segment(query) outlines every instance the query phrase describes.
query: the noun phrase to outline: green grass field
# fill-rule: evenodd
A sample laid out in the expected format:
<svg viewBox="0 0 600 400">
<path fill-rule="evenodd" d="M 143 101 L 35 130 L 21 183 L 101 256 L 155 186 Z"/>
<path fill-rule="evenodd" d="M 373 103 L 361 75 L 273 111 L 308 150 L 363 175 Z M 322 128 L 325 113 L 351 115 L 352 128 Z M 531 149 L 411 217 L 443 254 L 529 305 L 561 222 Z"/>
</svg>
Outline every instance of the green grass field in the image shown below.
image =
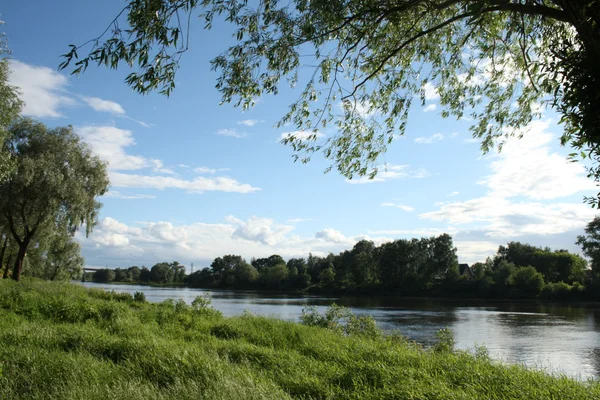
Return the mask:
<svg viewBox="0 0 600 400">
<path fill-rule="evenodd" d="M 131 296 L 86 289 L 78 286 L 35 281 L 19 283 L 4 280 L 0 284 L 0 399 L 285 399 L 290 398 L 315 399 L 600 399 L 600 384 L 596 382 L 580 382 L 564 377 L 554 377 L 517 366 L 504 366 L 489 360 L 483 351 L 478 356 L 460 352 L 425 350 L 396 336 L 349 334 L 333 330 L 248 315 L 227 319 L 200 301 L 193 307 L 177 301 L 153 304 L 133 300 Z"/>
</svg>

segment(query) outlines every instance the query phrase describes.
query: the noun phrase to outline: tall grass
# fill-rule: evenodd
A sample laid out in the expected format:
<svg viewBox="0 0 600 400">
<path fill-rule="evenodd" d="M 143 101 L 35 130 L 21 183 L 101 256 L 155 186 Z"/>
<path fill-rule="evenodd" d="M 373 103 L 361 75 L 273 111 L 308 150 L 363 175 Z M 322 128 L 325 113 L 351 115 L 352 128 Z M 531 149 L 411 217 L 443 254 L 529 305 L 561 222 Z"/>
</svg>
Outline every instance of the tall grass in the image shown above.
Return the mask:
<svg viewBox="0 0 600 400">
<path fill-rule="evenodd" d="M 450 350 L 449 346 L 440 346 L 437 351 L 425 350 L 398 337 L 374 334 L 371 326 L 350 331 L 298 324 L 249 315 L 227 318 L 211 309 L 206 298 L 200 298 L 191 306 L 175 301 L 151 304 L 128 295 L 91 290 L 68 284 L 1 281 L 0 289 L 0 399 L 7 399 L 330 399 L 600 399 L 600 385 L 596 382 L 579 382 L 563 377 L 554 377 L 518 366 L 504 366 L 489 360 L 483 351 L 475 355 Z"/>
</svg>

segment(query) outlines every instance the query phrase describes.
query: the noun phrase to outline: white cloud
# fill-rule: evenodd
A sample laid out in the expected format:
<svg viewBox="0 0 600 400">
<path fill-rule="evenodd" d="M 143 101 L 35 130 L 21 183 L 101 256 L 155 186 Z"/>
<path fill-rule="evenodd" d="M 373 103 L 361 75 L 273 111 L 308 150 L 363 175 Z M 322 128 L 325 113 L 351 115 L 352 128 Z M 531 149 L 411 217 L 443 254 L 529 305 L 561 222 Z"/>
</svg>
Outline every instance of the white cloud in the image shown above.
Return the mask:
<svg viewBox="0 0 600 400">
<path fill-rule="evenodd" d="M 62 117 L 61 109 L 67 106 L 72 106 L 77 104 L 76 100 L 69 96 L 66 90 L 68 78 L 67 77 L 47 67 L 29 65 L 20 61 L 10 60 L 11 75 L 9 80 L 12 85 L 19 87 L 20 97 L 24 103 L 23 114 L 29 116 L 41 118 L 48 117 Z"/>
<path fill-rule="evenodd" d="M 418 137 L 414 139 L 414 142 L 420 144 L 431 144 L 437 142 L 438 142 L 444 139 L 444 135 L 440 133 L 436 133 L 428 137 Z"/>
<path fill-rule="evenodd" d="M 83 140 L 91 146 L 95 154 L 109 163 L 109 169 L 114 170 L 135 170 L 150 167 L 153 163 L 144 157 L 131 155 L 126 153 L 125 148 L 136 144 L 131 131 L 125 130 L 110 126 L 88 126 L 76 128 L 76 132 L 81 136 Z"/>
<path fill-rule="evenodd" d="M 351 238 L 344 235 L 339 231 L 331 228 L 327 228 L 319 231 L 315 234 L 315 238 L 328 242 L 345 245 L 346 246 L 351 246 L 357 242 Z"/>
<path fill-rule="evenodd" d="M 244 239 L 249 241 L 258 242 L 271 246 L 273 246 L 281 242 L 286 235 L 294 229 L 294 227 L 286 225 L 275 224 L 273 220 L 266 218 L 252 217 L 246 221 L 243 221 L 232 216 L 226 217 L 226 221 L 236 226 L 237 227 L 232 236 L 234 238 Z"/>
<path fill-rule="evenodd" d="M 238 131 L 238 130 L 234 128 L 235 129 L 219 129 L 216 133 L 217 135 L 222 136 L 232 137 L 239 138 L 243 138 L 247 136 L 247 133 Z"/>
<path fill-rule="evenodd" d="M 448 194 L 448 197 L 452 197 L 456 196 L 460 194 L 458 191 L 453 191 L 452 193 Z"/>
<path fill-rule="evenodd" d="M 194 169 L 194 172 L 201 174 L 214 174 L 218 171 L 217 170 L 213 168 L 203 167 L 198 167 Z"/>
<path fill-rule="evenodd" d="M 432 101 L 433 100 L 439 99 L 439 94 L 437 90 L 437 87 L 430 82 L 427 82 L 422 88 L 426 100 Z"/>
<path fill-rule="evenodd" d="M 238 124 L 243 125 L 250 127 L 252 127 L 262 122 L 264 122 L 263 120 L 247 119 L 246 120 L 242 120 L 237 122 Z"/>
<path fill-rule="evenodd" d="M 288 139 L 288 138 L 292 137 L 296 139 L 297 140 L 306 140 L 312 137 L 319 138 L 323 137 L 324 135 L 323 134 L 319 132 L 309 131 L 294 131 L 292 132 L 283 132 L 280 136 L 280 140 Z"/>
<path fill-rule="evenodd" d="M 150 161 L 153 166 L 153 171 L 158 173 L 167 174 L 174 174 L 176 173 L 172 170 L 164 167 L 164 165 L 162 161 L 158 159 L 151 159 Z"/>
<path fill-rule="evenodd" d="M 78 233 L 76 237 L 83 247 L 83 253 L 89 265 L 104 265 L 124 267 L 134 265 L 152 265 L 156 262 L 175 259 L 185 264 L 194 263 L 197 269 L 208 266 L 214 258 L 229 254 L 240 254 L 248 260 L 252 257 L 264 257 L 274 254 L 280 254 L 283 258 L 298 257 L 305 257 L 310 253 L 323 256 L 331 252 L 337 253 L 350 248 L 360 239 L 372 240 L 377 244 L 392 240 L 386 237 L 371 237 L 364 235 L 348 237 L 332 229 L 324 229 L 313 236 L 302 237 L 292 234 L 293 227 L 278 223 L 270 218 L 253 217 L 243 220 L 230 216 L 225 218 L 225 223 L 198 223 L 179 225 L 164 221 L 140 223 L 135 226 L 130 226 L 110 218 L 103 218 L 88 238 L 82 233 Z"/>
<path fill-rule="evenodd" d="M 433 104 L 429 104 L 423 108 L 423 112 L 430 112 L 436 110 L 437 106 L 436 104 L 432 103 Z"/>
<path fill-rule="evenodd" d="M 536 234 L 547 235 L 556 234 L 584 227 L 595 215 L 595 211 L 586 205 L 568 203 L 548 204 L 528 202 L 514 203 L 505 198 L 492 196 L 487 196 L 462 202 L 450 203 L 442 206 L 439 210 L 422 214 L 421 218 L 437 221 L 444 221 L 457 225 L 476 224 L 486 231 L 486 236 L 500 238 L 508 238 L 528 234 Z"/>
<path fill-rule="evenodd" d="M 521 132 L 515 134 L 524 133 L 522 139 L 512 138 L 505 143 L 500 154 L 492 158 L 491 167 L 492 173 L 480 182 L 488 187 L 491 195 L 504 197 L 525 196 L 535 200 L 550 199 L 567 196 L 584 191 L 593 191 L 597 189 L 593 181 L 586 177 L 585 168 L 581 164 L 568 162 L 565 157 L 556 153 L 552 153 L 548 145 L 553 140 L 553 136 L 548 130 L 551 123 L 547 120 L 533 122 Z"/>
<path fill-rule="evenodd" d="M 378 172 L 372 180 L 367 176 L 354 179 L 347 179 L 346 182 L 353 184 L 363 184 L 379 182 L 383 182 L 391 180 L 409 178 L 423 178 L 428 176 L 429 174 L 425 169 L 421 168 L 415 169 L 411 169 L 409 165 L 400 165 L 389 164 L 378 167 Z"/>
<path fill-rule="evenodd" d="M 137 188 L 158 189 L 160 190 L 170 188 L 183 189 L 192 192 L 218 191 L 244 193 L 249 193 L 261 190 L 260 188 L 254 187 L 248 184 L 243 184 L 231 178 L 221 177 L 209 178 L 203 177 L 199 177 L 189 180 L 168 176 L 147 175 L 135 174 L 127 174 L 115 172 L 111 172 L 110 177 L 111 185 L 117 187 Z"/>
<path fill-rule="evenodd" d="M 473 253 L 477 242 L 481 242 L 480 253 L 489 250 L 492 242 L 497 246 L 499 242 L 516 239 L 520 237 L 547 237 L 581 230 L 595 215 L 595 210 L 580 202 L 575 203 L 557 202 L 558 198 L 596 189 L 594 183 L 585 177 L 585 168 L 581 165 L 567 162 L 564 156 L 551 152 L 549 144 L 553 137 L 548 131 L 549 121 L 534 121 L 526 129 L 522 139 L 511 139 L 504 145 L 500 154 L 489 157 L 491 173 L 478 182 L 487 187 L 488 191 L 484 196 L 464 201 L 440 204 L 438 210 L 421 214 L 420 218 L 464 226 L 471 230 L 475 229 L 478 233 L 468 241 L 469 252 Z M 459 193 L 453 192 L 449 197 Z"/>
<path fill-rule="evenodd" d="M 414 211 L 414 208 L 410 206 L 388 202 L 385 202 L 381 204 L 381 207 L 393 207 L 398 208 L 404 211 L 409 212 Z"/>
<path fill-rule="evenodd" d="M 94 97 L 87 97 L 83 96 L 82 99 L 92 108 L 96 111 L 101 112 L 106 112 L 119 115 L 124 115 L 125 111 L 121 105 L 115 102 Z"/>
</svg>

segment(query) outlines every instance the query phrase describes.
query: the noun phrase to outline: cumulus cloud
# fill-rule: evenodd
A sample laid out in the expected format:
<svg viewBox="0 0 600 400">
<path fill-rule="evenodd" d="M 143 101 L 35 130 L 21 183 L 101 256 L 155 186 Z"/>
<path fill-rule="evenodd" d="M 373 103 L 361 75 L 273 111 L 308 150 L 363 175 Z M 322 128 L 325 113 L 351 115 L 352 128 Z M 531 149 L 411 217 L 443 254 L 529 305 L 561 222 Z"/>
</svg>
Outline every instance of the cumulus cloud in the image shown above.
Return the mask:
<svg viewBox="0 0 600 400">
<path fill-rule="evenodd" d="M 100 112 L 106 112 L 119 115 L 125 115 L 125 111 L 121 105 L 113 101 L 105 100 L 100 98 L 94 97 L 87 97 L 83 96 L 82 98 L 84 102 L 88 104 L 93 110 Z"/>
<path fill-rule="evenodd" d="M 352 184 L 363 184 L 388 181 L 397 179 L 416 178 L 423 178 L 429 176 L 428 171 L 422 168 L 411 169 L 409 165 L 400 165 L 389 164 L 378 167 L 377 173 L 373 179 L 371 179 L 367 176 L 354 179 L 347 179 L 346 182 Z"/>
<path fill-rule="evenodd" d="M 88 126 L 76 128 L 76 132 L 81 136 L 83 140 L 91 146 L 94 153 L 104 160 L 107 161 L 111 170 L 135 170 L 151 166 L 152 162 L 144 157 L 127 154 L 125 148 L 136 145 L 132 132 L 128 130 L 121 129 L 111 126 Z"/>
<path fill-rule="evenodd" d="M 522 196 L 537 200 L 552 199 L 567 196 L 584 191 L 595 191 L 596 187 L 593 181 L 586 177 L 585 168 L 579 163 L 570 163 L 561 155 L 550 150 L 549 144 L 553 139 L 553 134 L 549 131 L 550 121 L 540 121 L 533 121 L 523 132 L 516 132 L 517 135 L 524 134 L 521 139 L 512 138 L 505 143 L 499 155 L 494 156 L 490 166 L 492 173 L 480 182 L 489 188 L 492 195 L 505 197 Z"/>
<path fill-rule="evenodd" d="M 163 221 L 138 223 L 134 226 L 130 226 L 111 218 L 103 218 L 88 238 L 80 232 L 76 237 L 83 247 L 83 253 L 89 265 L 103 265 L 125 267 L 133 265 L 145 265 L 150 266 L 159 261 L 176 259 L 187 264 L 193 261 L 198 268 L 209 265 L 214 258 L 228 254 L 240 254 L 248 260 L 252 257 L 264 257 L 274 254 L 280 254 L 283 258 L 298 257 L 305 257 L 310 253 L 323 256 L 331 252 L 336 253 L 350 248 L 359 240 L 364 239 L 373 240 L 377 245 L 392 239 L 385 237 L 370 237 L 366 235 L 347 237 L 340 232 L 330 228 L 319 231 L 313 236 L 302 237 L 292 234 L 293 226 L 278 223 L 274 220 L 255 216 L 244 220 L 231 216 L 227 216 L 224 223 L 198 223 L 179 225 Z"/>
<path fill-rule="evenodd" d="M 286 235 L 294 229 L 292 226 L 276 224 L 272 219 L 256 217 L 254 216 L 246 221 L 243 221 L 232 216 L 226 217 L 226 221 L 236 226 L 236 229 L 231 237 L 238 238 L 261 243 L 271 246 L 278 244 Z"/>
<path fill-rule="evenodd" d="M 356 242 L 351 238 L 347 237 L 337 230 L 331 228 L 327 228 L 319 231 L 315 234 L 315 238 L 325 240 L 323 241 L 350 246 Z"/>
<path fill-rule="evenodd" d="M 197 177 L 193 179 L 185 179 L 173 176 L 163 176 L 164 174 L 175 175 L 174 171 L 165 167 L 161 160 L 132 155 L 126 152 L 126 148 L 136 144 L 131 131 L 109 126 L 90 126 L 77 128 L 77 132 L 99 157 L 108 162 L 111 187 L 150 189 L 166 189 L 170 188 L 186 190 L 190 192 L 221 191 L 227 192 L 248 193 L 254 192 L 260 189 L 228 177 Z M 147 168 L 151 168 L 154 174 L 130 173 L 124 173 L 119 171 L 141 170 Z M 126 198 L 139 198 L 129 196 Z"/>
<path fill-rule="evenodd" d="M 69 95 L 66 89 L 68 81 L 67 77 L 47 67 L 30 65 L 16 60 L 10 60 L 10 67 L 11 71 L 9 82 L 13 85 L 19 88 L 20 96 L 24 103 L 23 114 L 26 115 L 39 118 L 50 117 L 62 117 L 61 109 L 65 107 L 77 104 L 77 101 Z"/>
<path fill-rule="evenodd" d="M 422 88 L 424 95 L 425 99 L 429 101 L 436 100 L 440 98 L 439 94 L 437 90 L 437 87 L 430 82 L 427 82 Z"/>
<path fill-rule="evenodd" d="M 440 133 L 437 133 L 427 137 L 418 137 L 414 139 L 414 142 L 420 144 L 431 144 L 437 142 L 438 142 L 444 139 L 444 135 Z"/>
<path fill-rule="evenodd" d="M 423 111 L 426 112 L 430 112 L 436 110 L 437 106 L 436 104 L 432 103 L 433 104 L 429 104 L 423 108 Z"/>
<path fill-rule="evenodd" d="M 465 240 L 466 231 L 462 230 L 457 233 L 456 245 L 461 257 L 482 259 L 484 254 L 492 255 L 491 250 L 508 241 L 522 238 L 539 243 L 543 243 L 570 232 L 570 237 L 555 243 L 559 248 L 572 248 L 572 243 L 576 236 L 595 215 L 595 210 L 580 202 L 573 203 L 557 201 L 559 198 L 596 189 L 594 183 L 585 177 L 585 170 L 582 165 L 568 162 L 565 157 L 551 150 L 549 144 L 554 139 L 547 120 L 533 121 L 524 131 L 523 139 L 512 138 L 505 143 L 500 154 L 488 157 L 490 173 L 478 183 L 487 188 L 487 193 L 483 196 L 459 202 L 441 203 L 438 210 L 421 214 L 420 218 L 437 222 L 444 222 L 467 229 L 471 232 Z M 459 193 L 454 191 L 449 197 Z"/>
<path fill-rule="evenodd" d="M 222 136 L 238 138 L 243 138 L 247 136 L 247 132 L 241 132 L 238 130 L 234 128 L 235 129 L 219 129 L 216 133 L 217 135 Z"/>
</svg>

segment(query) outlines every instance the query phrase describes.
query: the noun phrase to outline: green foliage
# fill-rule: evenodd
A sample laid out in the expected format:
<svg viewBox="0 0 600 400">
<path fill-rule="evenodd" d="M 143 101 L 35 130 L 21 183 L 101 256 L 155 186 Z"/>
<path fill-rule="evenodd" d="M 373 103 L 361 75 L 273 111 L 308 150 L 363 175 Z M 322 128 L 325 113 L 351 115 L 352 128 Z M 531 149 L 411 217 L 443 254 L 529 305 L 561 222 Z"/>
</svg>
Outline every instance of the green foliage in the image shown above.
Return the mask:
<svg viewBox="0 0 600 400">
<path fill-rule="evenodd" d="M 325 328 L 333 331 L 350 335 L 359 335 L 374 338 L 381 336 L 381 332 L 377 326 L 375 321 L 370 315 L 355 315 L 347 307 L 339 306 L 334 303 L 323 313 L 320 313 L 315 306 L 306 307 L 302 310 L 301 321 L 304 325 Z"/>
<path fill-rule="evenodd" d="M 144 303 L 146 302 L 146 297 L 144 293 L 139 291 L 135 291 L 133 296 L 133 300 L 137 302 Z"/>
<path fill-rule="evenodd" d="M 519 266 L 532 266 L 543 275 L 544 279 L 548 282 L 557 282 L 562 281 L 571 283 L 576 282 L 583 282 L 585 279 L 585 270 L 587 266 L 587 262 L 581 257 L 563 250 L 552 251 L 548 248 L 544 248 L 536 247 L 518 242 L 511 242 L 504 246 L 500 246 L 496 257 L 494 261 L 497 263 L 503 260 Z"/>
<path fill-rule="evenodd" d="M 49 263 L 63 263 L 67 257 L 70 267 L 79 263 L 77 246 L 69 242 L 67 236 L 72 236 L 81 225 L 86 225 L 86 233 L 90 232 L 96 223 L 101 204 L 95 199 L 107 191 L 109 182 L 105 163 L 91 153 L 91 149 L 74 132 L 72 127 L 62 127 L 51 129 L 42 124 L 29 119 L 18 119 L 9 127 L 9 136 L 3 143 L 15 164 L 15 171 L 6 179 L 0 181 L 0 225 L 11 235 L 18 247 L 13 278 L 19 280 L 22 272 L 24 259 L 31 245 L 44 245 L 45 238 L 54 237 L 63 242 L 63 254 L 50 254 Z M 55 243 L 51 246 L 59 253 L 61 245 Z"/>
<path fill-rule="evenodd" d="M 597 277 L 600 276 L 600 217 L 597 216 L 585 226 L 585 235 L 578 236 L 576 243 L 581 247 L 584 254 L 591 259 L 591 266 L 593 274 Z"/>
<path fill-rule="evenodd" d="M 120 62 L 140 68 L 125 79 L 134 90 L 143 93 L 157 89 L 166 94 L 173 90 L 180 57 L 188 50 L 189 24 L 194 9 L 200 7 L 205 29 L 211 29 L 217 21 L 232 24 L 236 42 L 210 62 L 218 74 L 216 87 L 221 93 L 223 102 L 231 102 L 245 109 L 252 106 L 260 95 L 278 93 L 282 85 L 302 86 L 299 98 L 279 122 L 278 127 L 291 122 L 299 130 L 316 132 L 308 138 L 291 136 L 282 141 L 294 148 L 296 160 L 307 163 L 313 153 L 322 152 L 345 177 L 364 176 L 374 177 L 378 171 L 376 161 L 398 134 L 404 134 L 413 98 L 419 98 L 425 104 L 425 85 L 432 83 L 441 99 L 442 116 L 469 117 L 474 121 L 471 129 L 473 136 L 482 139 L 482 150 L 487 151 L 510 136 L 523 134 L 523 128 L 540 113 L 539 103 L 553 107 L 560 114 L 565 130 L 560 143 L 570 144 L 578 150 L 571 158 L 590 158 L 594 165 L 588 171 L 597 181 L 600 176 L 598 138 L 600 92 L 598 59 L 600 55 L 600 13 L 595 1 L 508 1 L 477 0 L 384 2 L 377 0 L 315 1 L 297 0 L 289 2 L 268 1 L 174 0 L 141 1 L 130 0 L 102 34 L 81 46 L 71 45 L 60 68 L 74 64 L 73 74 L 82 73 L 90 63 L 117 68 Z M 324 142 L 317 142 L 317 131 L 333 124 L 337 133 Z M 88 53 L 78 60 L 78 50 L 89 44 Z M 313 65 L 313 73 L 302 73 L 306 64 Z M 130 28 L 125 36 L 120 26 L 125 21 Z"/>
<path fill-rule="evenodd" d="M 455 342 L 454 335 L 451 329 L 447 328 L 441 328 L 436 334 L 437 341 L 433 347 L 433 351 L 441 353 L 448 353 L 454 351 Z"/>
<path fill-rule="evenodd" d="M 517 290 L 516 295 L 526 297 L 537 297 L 540 293 L 544 285 L 544 280 L 542 274 L 533 267 L 528 266 L 526 267 L 521 267 L 514 270 L 510 275 L 508 279 L 508 284 Z"/>
</svg>

